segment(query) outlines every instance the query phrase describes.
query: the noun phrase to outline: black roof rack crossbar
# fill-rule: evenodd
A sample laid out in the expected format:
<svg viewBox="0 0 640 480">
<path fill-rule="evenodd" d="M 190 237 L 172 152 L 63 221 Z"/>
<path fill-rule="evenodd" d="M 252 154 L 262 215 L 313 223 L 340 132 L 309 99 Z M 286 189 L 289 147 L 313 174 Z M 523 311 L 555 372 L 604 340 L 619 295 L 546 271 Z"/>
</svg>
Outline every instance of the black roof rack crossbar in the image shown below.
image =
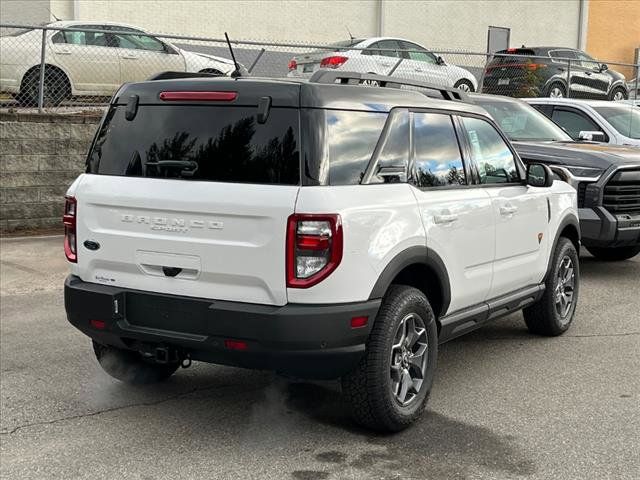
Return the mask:
<svg viewBox="0 0 640 480">
<path fill-rule="evenodd" d="M 309 79 L 309 83 L 360 85 L 366 80 L 370 85 L 389 88 L 400 88 L 403 86 L 410 86 L 424 89 L 430 92 L 419 92 L 434 98 L 437 95 L 446 100 L 454 101 L 469 102 L 466 93 L 456 88 L 440 86 L 418 81 L 374 74 L 344 71 L 318 70 Z"/>
<path fill-rule="evenodd" d="M 165 71 L 153 75 L 146 80 L 151 81 L 160 80 L 175 79 L 188 78 L 211 77 L 219 77 L 223 75 L 218 74 L 209 73 L 201 72 L 192 72 L 170 71 Z"/>
</svg>

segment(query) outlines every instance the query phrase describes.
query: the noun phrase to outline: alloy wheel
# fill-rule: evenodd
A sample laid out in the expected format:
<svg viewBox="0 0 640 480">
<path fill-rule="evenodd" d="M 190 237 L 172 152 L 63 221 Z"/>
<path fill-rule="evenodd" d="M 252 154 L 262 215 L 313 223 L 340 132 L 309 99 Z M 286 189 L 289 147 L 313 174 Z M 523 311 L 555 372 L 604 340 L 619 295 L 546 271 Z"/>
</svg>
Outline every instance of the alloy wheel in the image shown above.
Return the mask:
<svg viewBox="0 0 640 480">
<path fill-rule="evenodd" d="M 556 87 L 551 88 L 549 95 L 550 98 L 562 98 L 564 97 L 564 93 L 561 88 L 556 86 Z"/>
<path fill-rule="evenodd" d="M 423 383 L 426 370 L 428 355 L 427 357 L 428 342 L 424 320 L 418 314 L 410 313 L 403 318 L 397 328 L 394 338 L 394 343 L 392 347 L 390 363 L 391 389 L 395 400 L 402 406 L 408 406 L 418 395 Z"/>
<path fill-rule="evenodd" d="M 573 304 L 573 299 L 575 291 L 575 271 L 573 263 L 570 257 L 565 255 L 562 260 L 557 274 L 556 283 L 554 294 L 556 311 L 560 317 L 561 323 L 565 324 L 570 318 L 569 313 Z"/>
</svg>

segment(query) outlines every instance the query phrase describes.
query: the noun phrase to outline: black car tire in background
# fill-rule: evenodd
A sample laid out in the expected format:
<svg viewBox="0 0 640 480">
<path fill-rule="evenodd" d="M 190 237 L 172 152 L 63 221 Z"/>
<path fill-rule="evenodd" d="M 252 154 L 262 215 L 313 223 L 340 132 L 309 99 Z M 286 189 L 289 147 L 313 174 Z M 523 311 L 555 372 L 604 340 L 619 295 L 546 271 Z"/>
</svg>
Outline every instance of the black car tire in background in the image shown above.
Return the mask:
<svg viewBox="0 0 640 480">
<path fill-rule="evenodd" d="M 627 90 L 623 87 L 621 86 L 617 86 L 610 91 L 609 96 L 609 100 L 624 100 L 628 99 L 628 94 Z"/>
<path fill-rule="evenodd" d="M 71 97 L 71 86 L 69 80 L 63 71 L 53 66 L 46 65 L 44 75 L 44 85 L 43 100 L 44 106 L 58 106 L 65 100 Z M 21 83 L 20 92 L 16 95 L 16 99 L 21 106 L 30 107 L 38 106 L 39 94 L 40 66 L 32 68 L 25 74 Z"/>
<path fill-rule="evenodd" d="M 566 98 L 567 94 L 565 85 L 559 82 L 554 82 L 546 89 L 544 97 L 559 98 Z"/>
<path fill-rule="evenodd" d="M 456 88 L 468 93 L 474 92 L 475 91 L 473 86 L 471 82 L 470 81 L 465 79 L 460 79 L 462 80 L 458 80 L 454 85 L 454 88 Z"/>
<path fill-rule="evenodd" d="M 629 246 L 613 248 L 587 247 L 586 248 L 596 259 L 604 261 L 623 261 L 632 258 L 640 253 L 640 244 L 635 246 Z"/>
</svg>

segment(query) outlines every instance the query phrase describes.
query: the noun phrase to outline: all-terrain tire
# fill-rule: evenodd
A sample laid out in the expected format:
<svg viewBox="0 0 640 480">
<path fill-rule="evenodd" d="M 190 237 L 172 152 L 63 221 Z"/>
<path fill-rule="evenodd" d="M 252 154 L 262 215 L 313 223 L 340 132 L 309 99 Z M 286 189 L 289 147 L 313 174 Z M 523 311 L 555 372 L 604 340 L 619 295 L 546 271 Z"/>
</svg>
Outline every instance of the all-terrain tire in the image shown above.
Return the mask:
<svg viewBox="0 0 640 480">
<path fill-rule="evenodd" d="M 380 431 L 399 431 L 411 425 L 424 411 L 430 392 L 436 367 L 437 351 L 437 328 L 434 314 L 426 296 L 419 290 L 410 286 L 394 285 L 389 290 L 384 298 L 367 343 L 366 353 L 356 368 L 342 378 L 342 387 L 343 393 L 349 404 L 352 415 L 356 422 L 367 428 Z M 393 345 L 397 338 L 400 326 L 410 316 L 414 317 L 416 324 L 418 317 L 424 326 L 424 336 L 427 347 L 424 354 L 426 358 L 426 366 L 423 370 L 421 386 L 406 405 L 402 405 L 397 399 L 392 388 L 391 368 Z"/>
<path fill-rule="evenodd" d="M 579 293 L 579 260 L 578 253 L 573 243 L 567 237 L 560 237 L 556 246 L 550 268 L 545 281 L 545 292 L 539 301 L 523 310 L 524 320 L 530 332 L 536 334 L 546 336 L 557 336 L 567 331 L 573 320 Z M 567 306 L 562 306 L 562 300 L 557 300 L 567 294 L 569 283 L 571 283 L 571 303 Z M 567 272 L 570 278 L 564 282 L 560 275 L 564 277 L 563 270 L 569 263 L 572 272 Z"/>
</svg>

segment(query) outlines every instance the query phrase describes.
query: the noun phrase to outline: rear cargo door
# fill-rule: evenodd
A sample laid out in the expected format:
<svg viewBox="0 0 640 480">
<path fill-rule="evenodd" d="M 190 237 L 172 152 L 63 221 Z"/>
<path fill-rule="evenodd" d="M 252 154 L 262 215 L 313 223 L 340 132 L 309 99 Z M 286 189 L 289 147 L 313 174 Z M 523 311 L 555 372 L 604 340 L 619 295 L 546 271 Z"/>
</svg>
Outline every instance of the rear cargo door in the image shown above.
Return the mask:
<svg viewBox="0 0 640 480">
<path fill-rule="evenodd" d="M 285 236 L 287 219 L 294 211 L 299 181 L 298 109 L 272 107 L 266 122 L 258 123 L 255 106 L 157 105 L 139 105 L 134 120 L 125 119 L 126 105 L 111 107 L 89 156 L 88 172 L 76 188 L 78 255 L 77 273 L 84 281 L 121 286 L 134 289 L 213 299 L 277 305 L 286 304 L 285 271 Z"/>
</svg>

